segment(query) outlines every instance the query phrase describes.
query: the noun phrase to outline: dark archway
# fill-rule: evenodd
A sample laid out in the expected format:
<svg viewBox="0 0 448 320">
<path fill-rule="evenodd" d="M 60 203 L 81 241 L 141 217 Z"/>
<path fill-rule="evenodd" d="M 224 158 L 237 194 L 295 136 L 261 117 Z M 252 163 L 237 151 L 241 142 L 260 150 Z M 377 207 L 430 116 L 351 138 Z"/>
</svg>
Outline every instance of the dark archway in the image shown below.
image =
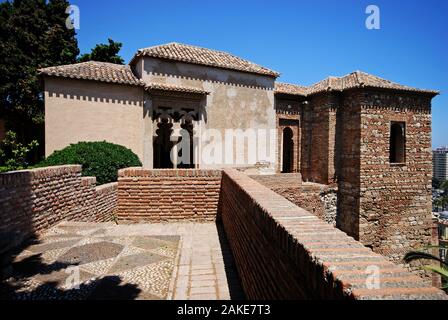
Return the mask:
<svg viewBox="0 0 448 320">
<path fill-rule="evenodd" d="M 154 169 L 170 169 L 174 168 L 173 164 L 171 160 L 171 151 L 174 145 L 173 141 L 171 141 L 171 136 L 173 132 L 173 125 L 168 118 L 163 118 L 161 122 L 157 124 L 156 136 L 154 140 L 153 151 L 154 149 Z"/>
<path fill-rule="evenodd" d="M 282 172 L 285 173 L 289 173 L 293 172 L 294 151 L 293 132 L 291 128 L 288 127 L 283 130 L 283 163 Z"/>
<path fill-rule="evenodd" d="M 188 163 L 180 163 L 178 166 L 179 169 L 193 169 L 195 168 L 194 157 L 194 145 L 193 141 L 194 137 L 193 130 L 194 132 L 194 127 L 193 123 L 191 119 L 187 120 L 185 120 L 183 124 L 180 125 L 182 129 L 187 131 L 189 136 L 189 159 Z M 182 155 L 183 150 L 179 152 L 178 156 L 181 157 Z M 179 144 L 183 143 L 182 142 L 182 138 L 179 139 Z"/>
</svg>

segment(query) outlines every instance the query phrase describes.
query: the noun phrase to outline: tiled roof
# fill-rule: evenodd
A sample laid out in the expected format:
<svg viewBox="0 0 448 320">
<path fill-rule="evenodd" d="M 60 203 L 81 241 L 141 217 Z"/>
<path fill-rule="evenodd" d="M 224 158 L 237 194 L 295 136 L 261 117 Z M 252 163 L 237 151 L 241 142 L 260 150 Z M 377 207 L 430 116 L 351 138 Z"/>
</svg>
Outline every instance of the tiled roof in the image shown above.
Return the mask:
<svg viewBox="0 0 448 320">
<path fill-rule="evenodd" d="M 308 96 L 323 92 L 334 91 L 342 91 L 357 88 L 374 88 L 395 90 L 422 93 L 426 93 L 436 95 L 440 93 L 438 91 L 414 88 L 406 86 L 360 71 L 356 71 L 354 72 L 342 77 L 329 77 L 308 87 L 299 86 L 290 84 L 276 83 L 275 93 Z"/>
<path fill-rule="evenodd" d="M 139 86 L 144 85 L 142 81 L 136 77 L 128 65 L 121 65 L 109 63 L 92 61 L 68 65 L 58 66 L 39 69 L 40 74 L 50 76 L 77 79 L 92 80 L 110 83 L 133 85 L 137 85 Z"/>
<path fill-rule="evenodd" d="M 278 77 L 279 73 L 240 58 L 228 53 L 194 46 L 177 43 L 171 43 L 162 45 L 141 49 L 138 52 L 132 60 L 133 62 L 137 57 L 144 56 L 159 58 L 196 64 L 216 67 L 241 71 L 252 73 Z"/>
<path fill-rule="evenodd" d="M 308 87 L 307 94 L 310 95 L 326 91 L 342 91 L 355 88 L 375 88 L 396 90 L 434 94 L 435 95 L 439 93 L 438 91 L 414 88 L 406 86 L 360 71 L 356 71 L 354 72 L 342 77 L 330 77 L 313 85 Z"/>
<path fill-rule="evenodd" d="M 308 88 L 304 86 L 297 85 L 285 83 L 276 82 L 275 85 L 275 93 L 282 94 L 298 95 L 302 96 L 306 96 Z"/>
<path fill-rule="evenodd" d="M 180 92 L 187 93 L 204 94 L 208 95 L 210 93 L 206 91 L 198 88 L 187 86 L 183 86 L 171 84 L 153 83 L 151 83 L 144 88 L 147 90 L 159 90 L 163 91 Z"/>
</svg>

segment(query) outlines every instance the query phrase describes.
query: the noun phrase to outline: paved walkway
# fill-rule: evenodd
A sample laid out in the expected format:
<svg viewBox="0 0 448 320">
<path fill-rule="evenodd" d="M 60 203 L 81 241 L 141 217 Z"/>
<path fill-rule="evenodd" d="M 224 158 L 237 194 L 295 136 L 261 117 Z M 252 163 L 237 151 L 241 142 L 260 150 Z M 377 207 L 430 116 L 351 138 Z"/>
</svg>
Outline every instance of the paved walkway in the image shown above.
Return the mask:
<svg viewBox="0 0 448 320">
<path fill-rule="evenodd" d="M 141 299 L 145 300 L 164 299 L 216 299 L 223 300 L 244 298 L 231 253 L 221 227 L 213 223 L 179 223 L 157 224 L 117 225 L 110 223 L 86 223 L 64 222 L 53 228 L 37 241 L 29 246 L 16 257 L 13 265 L 13 276 L 6 282 L 2 292 L 2 298 L 23 299 Z"/>
</svg>

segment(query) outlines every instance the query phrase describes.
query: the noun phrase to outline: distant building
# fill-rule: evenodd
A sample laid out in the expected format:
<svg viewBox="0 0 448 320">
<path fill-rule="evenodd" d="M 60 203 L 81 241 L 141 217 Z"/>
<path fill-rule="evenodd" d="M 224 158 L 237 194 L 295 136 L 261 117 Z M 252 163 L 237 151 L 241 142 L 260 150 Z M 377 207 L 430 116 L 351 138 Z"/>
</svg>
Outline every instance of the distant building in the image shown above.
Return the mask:
<svg viewBox="0 0 448 320">
<path fill-rule="evenodd" d="M 439 179 L 437 180 L 443 181 L 448 180 L 448 147 L 443 147 L 437 149 L 433 151 L 433 166 L 434 178 Z"/>
<path fill-rule="evenodd" d="M 448 254 L 447 256 L 448 250 L 448 212 L 444 211 L 446 212 L 442 212 L 439 216 L 439 237 L 440 235 L 439 242 L 442 247 L 443 247 L 440 251 L 440 256 L 442 260 L 447 261 L 448 261 Z"/>
</svg>

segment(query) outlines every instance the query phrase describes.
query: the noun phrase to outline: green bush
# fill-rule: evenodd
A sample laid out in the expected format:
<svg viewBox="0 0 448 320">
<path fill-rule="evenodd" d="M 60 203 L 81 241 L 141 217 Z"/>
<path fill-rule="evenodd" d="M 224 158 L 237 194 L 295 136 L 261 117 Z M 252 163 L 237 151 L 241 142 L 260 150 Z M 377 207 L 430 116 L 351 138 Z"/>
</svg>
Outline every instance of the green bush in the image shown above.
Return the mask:
<svg viewBox="0 0 448 320">
<path fill-rule="evenodd" d="M 60 151 L 56 151 L 45 160 L 39 164 L 39 167 L 73 164 L 80 164 L 83 166 L 82 173 L 83 176 L 96 176 L 98 185 L 117 181 L 118 170 L 123 168 L 132 167 L 140 167 L 142 165 L 138 157 L 131 150 L 119 145 L 109 143 L 105 142 L 81 142 L 70 146 Z"/>
</svg>

